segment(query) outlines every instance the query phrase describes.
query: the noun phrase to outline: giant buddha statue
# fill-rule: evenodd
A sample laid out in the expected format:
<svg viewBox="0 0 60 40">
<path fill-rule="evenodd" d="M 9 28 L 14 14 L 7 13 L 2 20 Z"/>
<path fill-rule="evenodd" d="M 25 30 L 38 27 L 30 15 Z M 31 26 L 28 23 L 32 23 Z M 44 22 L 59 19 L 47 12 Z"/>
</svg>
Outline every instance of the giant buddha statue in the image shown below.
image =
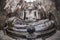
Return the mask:
<svg viewBox="0 0 60 40">
<path fill-rule="evenodd" d="M 55 22 L 54 18 L 55 19 L 54 15 L 51 13 L 49 13 L 48 17 L 47 14 L 45 7 L 42 5 L 42 3 L 35 0 L 9 0 L 11 1 L 7 0 L 9 1 L 7 2 L 5 7 L 3 8 L 10 11 L 6 12 L 9 14 L 17 13 L 16 14 L 17 16 L 11 16 L 6 20 L 4 30 L 5 30 L 4 33 L 7 33 L 5 34 L 13 38 L 18 40 L 19 39 L 21 38 L 29 40 L 35 40 L 39 38 L 43 38 L 41 39 L 44 40 L 52 35 L 56 32 Z M 53 20 L 52 18 L 53 16 Z M 17 15 L 17 14 L 18 14 L 19 15 Z M 8 16 L 9 16 L 9 15 L 8 14 Z M 50 15 L 50 16 L 49 17 L 49 15 Z"/>
</svg>

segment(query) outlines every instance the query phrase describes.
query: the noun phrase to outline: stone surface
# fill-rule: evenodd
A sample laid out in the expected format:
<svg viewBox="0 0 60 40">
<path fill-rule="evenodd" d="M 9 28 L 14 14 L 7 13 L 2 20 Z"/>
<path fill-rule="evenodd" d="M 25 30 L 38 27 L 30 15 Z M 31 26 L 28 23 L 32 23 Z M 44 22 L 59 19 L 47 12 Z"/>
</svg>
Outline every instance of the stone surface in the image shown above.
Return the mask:
<svg viewBox="0 0 60 40">
<path fill-rule="evenodd" d="M 6 35 L 4 35 L 3 31 L 0 31 L 0 40 L 16 40 Z M 57 31 L 56 34 L 55 34 L 49 38 L 45 39 L 48 40 L 60 40 L 60 31 Z M 41 39 L 35 39 L 38 40 L 43 40 Z M 23 40 L 27 40 L 25 39 L 20 39 Z"/>
</svg>

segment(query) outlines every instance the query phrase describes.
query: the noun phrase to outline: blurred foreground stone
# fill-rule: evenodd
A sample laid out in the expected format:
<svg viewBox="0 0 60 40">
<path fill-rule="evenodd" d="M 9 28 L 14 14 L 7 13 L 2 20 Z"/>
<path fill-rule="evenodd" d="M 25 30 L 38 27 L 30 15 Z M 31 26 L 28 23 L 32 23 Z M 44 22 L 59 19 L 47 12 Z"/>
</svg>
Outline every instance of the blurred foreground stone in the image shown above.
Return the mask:
<svg viewBox="0 0 60 40">
<path fill-rule="evenodd" d="M 55 34 L 49 38 L 45 39 L 48 40 L 60 40 L 60 31 L 57 31 L 56 34 Z M 0 30 L 0 40 L 16 40 L 14 39 L 13 39 L 6 35 L 4 35 L 3 31 Z M 23 40 L 27 40 L 25 39 L 20 39 Z M 42 40 L 40 39 L 35 39 L 38 40 Z"/>
</svg>

